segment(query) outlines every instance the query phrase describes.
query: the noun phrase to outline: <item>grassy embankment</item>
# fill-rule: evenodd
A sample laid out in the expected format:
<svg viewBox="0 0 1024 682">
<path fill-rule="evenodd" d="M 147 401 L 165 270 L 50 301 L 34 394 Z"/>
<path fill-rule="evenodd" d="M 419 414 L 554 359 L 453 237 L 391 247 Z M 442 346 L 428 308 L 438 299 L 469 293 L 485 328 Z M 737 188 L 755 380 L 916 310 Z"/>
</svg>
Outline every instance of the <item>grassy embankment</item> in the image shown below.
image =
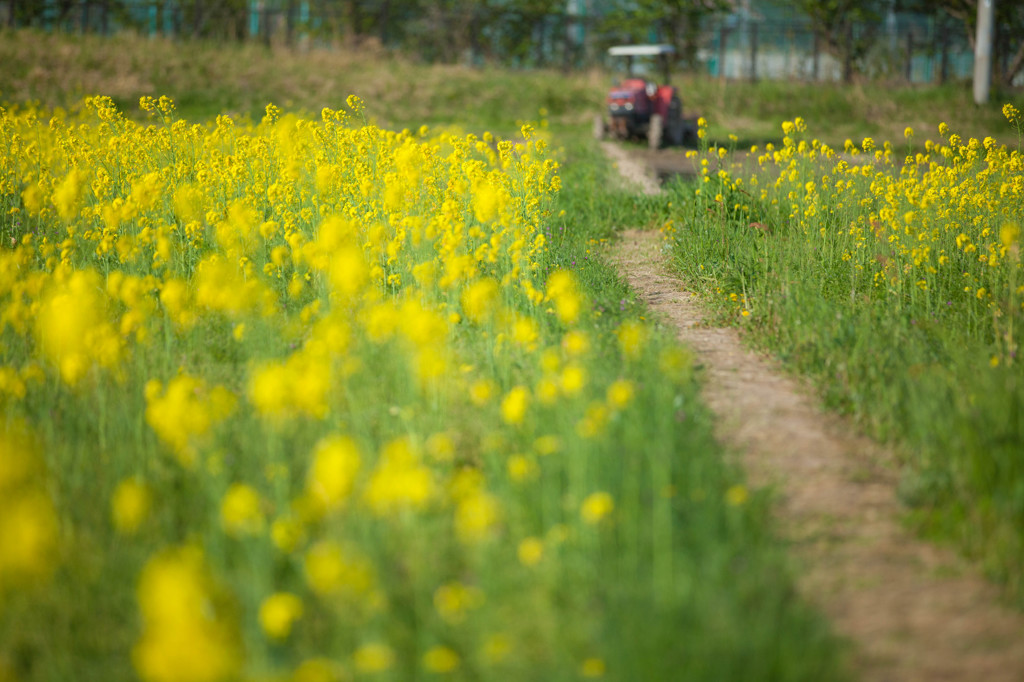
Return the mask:
<svg viewBox="0 0 1024 682">
<path fill-rule="evenodd" d="M 3 168 L 0 172 L 0 537 L 0 673 L 24 680 L 199 679 L 517 679 L 826 680 L 843 678 L 843 651 L 821 618 L 795 596 L 785 553 L 768 523 L 768 497 L 745 488 L 741 473 L 724 462 L 697 394 L 689 356 L 633 302 L 617 277 L 593 252 L 616 225 L 660 222 L 666 204 L 615 192 L 606 166 L 574 125 L 579 97 L 593 86 L 547 74 L 501 74 L 318 54 L 296 57 L 249 49 L 3 34 L 3 98 L 71 108 L 80 94 L 111 94 L 126 106 L 129 120 L 105 99 L 63 117 L 25 106 L 0 117 Z M 490 127 L 531 140 L 517 151 L 448 132 L 419 131 L 419 123 L 444 121 L 478 133 Z M 400 136 L 363 123 L 342 103 L 351 91 L 366 98 L 369 118 L 417 130 Z M 514 118 L 534 118 L 547 108 L 553 131 L 522 132 Z M 561 192 L 540 140 L 562 148 Z M 269 100 L 316 112 L 310 120 L 271 110 L 259 124 Z M 146 95 L 175 97 L 177 113 L 168 101 L 137 103 Z M 239 120 L 207 118 L 231 110 Z"/>
<path fill-rule="evenodd" d="M 256 45 L 222 47 L 203 43 L 181 43 L 123 35 L 108 39 L 8 31 L 0 45 L 0 99 L 22 102 L 36 100 L 44 106 L 69 106 L 89 94 L 106 93 L 126 112 L 135 112 L 139 93 L 162 94 L 174 99 L 181 115 L 192 120 L 208 119 L 222 113 L 259 120 L 267 103 L 316 115 L 323 106 L 339 107 L 348 94 L 356 94 L 374 105 L 370 116 L 387 127 L 470 121 L 498 133 L 514 134 L 514 120 L 534 119 L 540 106 L 546 109 L 552 125 L 588 131 L 592 115 L 599 112 L 612 74 L 594 72 L 565 76 L 552 72 L 523 72 L 414 64 L 386 52 L 357 55 L 316 50 L 305 53 L 267 50 Z M 941 119 L 965 137 L 993 135 L 1005 143 L 1013 140 L 996 108 L 975 108 L 969 89 L 960 84 L 939 88 L 903 88 L 871 83 L 853 85 L 773 82 L 746 83 L 716 81 L 688 74 L 674 74 L 687 113 L 703 114 L 710 122 L 709 140 L 726 142 L 728 134 L 738 135 L 741 148 L 751 143 L 781 142 L 780 123 L 794 117 L 793 104 L 799 102 L 801 116 L 815 124 L 818 137 L 837 147 L 847 138 L 899 139 L 905 126 L 930 133 Z"/>
</svg>

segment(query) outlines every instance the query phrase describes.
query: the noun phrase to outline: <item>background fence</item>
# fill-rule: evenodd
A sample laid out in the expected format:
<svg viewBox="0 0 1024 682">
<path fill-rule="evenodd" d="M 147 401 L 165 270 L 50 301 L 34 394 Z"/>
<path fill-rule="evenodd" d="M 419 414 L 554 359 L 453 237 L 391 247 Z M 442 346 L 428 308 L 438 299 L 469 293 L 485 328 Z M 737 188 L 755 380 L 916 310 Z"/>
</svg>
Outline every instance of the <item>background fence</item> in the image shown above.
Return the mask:
<svg viewBox="0 0 1024 682">
<path fill-rule="evenodd" d="M 0 3 L 0 18 L 7 26 L 106 34 L 123 29 L 182 39 L 246 41 L 303 49 L 344 47 L 354 49 L 371 41 L 427 61 L 460 62 L 472 65 L 496 63 L 512 67 L 578 69 L 609 65 L 605 49 L 615 43 L 664 41 L 665 28 L 654 21 L 644 27 L 624 26 L 601 0 L 570 0 L 564 3 L 523 0 L 498 6 L 466 1 L 422 2 L 415 0 L 7 0 Z M 891 14 L 883 24 L 853 24 L 848 37 L 863 47 L 856 57 L 838 58 L 806 21 L 755 19 L 743 14 L 705 14 L 688 34 L 677 68 L 727 79 L 797 79 L 834 82 L 854 73 L 868 78 L 917 83 L 937 83 L 971 78 L 974 56 L 962 25 L 939 13 L 931 15 Z M 1008 60 L 1014 37 L 1004 32 L 996 37 L 1007 44 L 994 53 Z M 1013 84 L 1024 85 L 1024 73 Z M 563 11 L 548 11 L 554 5 Z"/>
<path fill-rule="evenodd" d="M 845 68 L 851 68 L 862 76 L 872 79 L 903 81 L 909 83 L 939 83 L 970 79 L 973 74 L 974 54 L 964 32 L 947 20 L 896 15 L 896 25 L 890 27 L 856 24 L 851 27 L 851 40 L 860 40 L 866 45 L 863 56 L 848 66 L 827 50 L 823 41 L 807 22 L 746 22 L 726 19 L 708 23 L 701 42 L 698 58 L 709 75 L 731 79 L 799 79 L 817 81 L 837 81 L 843 78 Z M 1001 52 L 1008 57 L 1009 49 Z"/>
</svg>

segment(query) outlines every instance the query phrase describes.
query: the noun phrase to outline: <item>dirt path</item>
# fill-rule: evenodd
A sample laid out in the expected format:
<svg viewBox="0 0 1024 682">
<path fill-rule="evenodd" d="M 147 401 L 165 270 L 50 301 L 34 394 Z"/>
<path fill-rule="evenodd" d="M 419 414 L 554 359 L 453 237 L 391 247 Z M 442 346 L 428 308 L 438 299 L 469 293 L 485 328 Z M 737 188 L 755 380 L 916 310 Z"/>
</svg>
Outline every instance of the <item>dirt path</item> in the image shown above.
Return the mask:
<svg viewBox="0 0 1024 682">
<path fill-rule="evenodd" d="M 1024 678 L 1024 614 L 999 605 L 999 591 L 952 552 L 920 541 L 899 524 L 900 506 L 895 493 L 897 477 L 891 455 L 855 433 L 839 418 L 822 412 L 805 387 L 786 377 L 771 359 L 744 348 L 735 329 L 704 326 L 702 311 L 682 281 L 665 271 L 666 253 L 657 232 L 626 231 L 613 249 L 612 259 L 640 297 L 678 331 L 679 338 L 694 350 L 704 371 L 703 398 L 717 416 L 717 437 L 739 455 L 754 485 L 773 485 L 779 494 L 776 515 L 781 532 L 791 545 L 801 569 L 800 590 L 831 618 L 837 631 L 854 642 L 853 667 L 861 680 L 902 682 L 959 680 L 1021 682 Z M 626 157 L 612 157 L 626 178 L 651 178 Z"/>
</svg>

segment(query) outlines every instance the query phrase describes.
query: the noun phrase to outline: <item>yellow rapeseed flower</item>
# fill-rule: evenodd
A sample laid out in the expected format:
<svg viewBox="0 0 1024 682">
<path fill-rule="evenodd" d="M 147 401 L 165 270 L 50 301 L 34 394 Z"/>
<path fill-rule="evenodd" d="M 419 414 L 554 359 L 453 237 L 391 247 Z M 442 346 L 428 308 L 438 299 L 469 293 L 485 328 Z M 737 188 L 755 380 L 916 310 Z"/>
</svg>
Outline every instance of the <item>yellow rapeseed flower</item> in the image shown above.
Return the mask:
<svg viewBox="0 0 1024 682">
<path fill-rule="evenodd" d="M 330 281 L 334 290 L 341 296 L 342 300 L 353 301 L 359 297 L 363 288 L 369 280 L 370 272 L 361 250 L 354 246 L 345 246 L 336 251 L 330 261 Z"/>
<path fill-rule="evenodd" d="M 271 525 L 270 530 L 271 539 L 277 549 L 282 552 L 286 553 L 290 553 L 296 550 L 304 538 L 305 534 L 302 523 L 297 519 L 293 517 L 286 516 L 274 520 Z"/>
<path fill-rule="evenodd" d="M 423 665 L 430 672 L 437 674 L 446 674 L 454 671 L 460 666 L 460 658 L 456 652 L 450 648 L 445 646 L 435 646 L 428 650 L 423 657 Z"/>
<path fill-rule="evenodd" d="M 509 457 L 506 463 L 506 467 L 509 478 L 516 483 L 520 483 L 535 478 L 539 472 L 536 462 L 521 454 L 517 454 Z"/>
<path fill-rule="evenodd" d="M 317 657 L 304 660 L 292 673 L 287 682 L 343 682 L 349 679 L 346 669 L 339 663 L 327 658 Z"/>
<path fill-rule="evenodd" d="M 485 602 L 484 594 L 479 588 L 456 581 L 451 581 L 440 586 L 434 591 L 433 598 L 434 607 L 441 619 L 450 624 L 457 625 L 463 622 L 470 611 L 480 608 Z"/>
<path fill-rule="evenodd" d="M 603 659 L 592 657 L 584 660 L 580 667 L 580 675 L 586 678 L 599 678 L 604 676 L 606 672 L 606 666 Z"/>
<path fill-rule="evenodd" d="M 1002 108 L 1002 112 L 1005 118 L 1011 123 L 1017 123 L 1021 118 L 1020 111 L 1010 103 L 1005 103 Z"/>
<path fill-rule="evenodd" d="M 548 377 L 542 377 L 538 382 L 535 388 L 535 394 L 538 401 L 544 405 L 552 405 L 556 403 L 560 396 L 559 384 L 555 379 Z"/>
<path fill-rule="evenodd" d="M 227 596 L 214 582 L 200 550 L 192 546 L 170 549 L 155 556 L 144 567 L 138 586 L 138 600 L 143 622 L 143 632 L 133 651 L 133 662 L 140 677 L 147 682 L 205 682 L 232 678 L 241 672 L 243 658 L 240 633 L 232 615 Z"/>
<path fill-rule="evenodd" d="M 206 437 L 216 423 L 226 418 L 235 408 L 236 400 L 231 392 L 221 386 L 207 387 L 202 380 L 185 374 L 170 380 L 165 389 L 159 381 L 153 380 L 146 384 L 145 394 L 147 405 L 145 413 L 145 419 L 157 434 L 172 450 L 182 465 L 188 467 L 194 466 L 196 459 L 196 442 Z"/>
<path fill-rule="evenodd" d="M 427 439 L 425 445 L 425 449 L 430 458 L 437 462 L 445 463 L 453 461 L 455 454 L 455 443 L 452 434 L 448 432 L 441 432 L 430 435 Z"/>
<path fill-rule="evenodd" d="M 741 484 L 735 484 L 728 489 L 725 496 L 727 503 L 731 506 L 741 506 L 748 500 L 749 496 L 748 488 Z"/>
<path fill-rule="evenodd" d="M 577 424 L 576 430 L 579 436 L 583 438 L 594 438 L 601 434 L 609 418 L 609 408 L 604 404 L 595 401 L 588 405 L 583 417 Z"/>
<path fill-rule="evenodd" d="M 624 357 L 628 359 L 636 359 L 640 357 L 646 345 L 650 332 L 647 326 L 639 321 L 632 320 L 628 320 L 620 325 L 616 332 L 620 349 Z"/>
<path fill-rule="evenodd" d="M 481 647 L 481 657 L 488 663 L 493 665 L 505 661 L 512 652 L 512 644 L 508 636 L 503 633 L 494 633 L 485 638 Z"/>
<path fill-rule="evenodd" d="M 394 665 L 395 655 L 391 647 L 386 644 L 378 642 L 372 642 L 360 646 L 353 654 L 353 661 L 355 669 L 360 673 L 369 674 L 387 671 Z"/>
<path fill-rule="evenodd" d="M 341 507 L 351 494 L 361 462 L 359 449 L 354 440 L 346 436 L 334 435 L 320 440 L 314 448 L 312 463 L 307 474 L 306 487 L 311 497 L 326 511 L 332 511 Z"/>
<path fill-rule="evenodd" d="M 590 350 L 590 340 L 586 332 L 579 330 L 573 330 L 566 333 L 562 339 L 562 346 L 569 356 L 577 357 L 585 355 Z"/>
<path fill-rule="evenodd" d="M 573 364 L 565 367 L 561 373 L 560 382 L 562 391 L 568 396 L 575 396 L 581 393 L 586 384 L 586 370 L 581 366 Z"/>
<path fill-rule="evenodd" d="M 220 515 L 221 525 L 227 534 L 233 536 L 254 535 L 262 532 L 265 525 L 265 518 L 259 493 L 251 486 L 241 483 L 234 483 L 228 489 L 221 500 Z"/>
<path fill-rule="evenodd" d="M 43 203 L 44 198 L 42 189 L 38 183 L 30 183 L 22 193 L 22 201 L 29 214 L 34 216 L 38 215 L 44 204 Z"/>
<path fill-rule="evenodd" d="M 583 502 L 580 509 L 581 518 L 587 523 L 592 525 L 600 522 L 610 514 L 614 508 L 614 502 L 612 497 L 609 493 L 602 491 L 590 494 Z"/>
<path fill-rule="evenodd" d="M 494 496 L 482 490 L 478 490 L 458 501 L 455 511 L 454 522 L 457 539 L 466 544 L 474 544 L 482 541 L 490 536 L 501 516 L 501 509 L 498 499 Z"/>
<path fill-rule="evenodd" d="M 512 337 L 516 344 L 528 351 L 533 351 L 537 348 L 537 343 L 540 337 L 540 331 L 539 326 L 534 319 L 520 315 L 514 316 Z"/>
<path fill-rule="evenodd" d="M 476 187 L 473 194 L 473 209 L 476 220 L 481 223 L 490 223 L 498 218 L 502 209 L 508 201 L 508 197 L 502 188 L 490 182 L 479 182 Z"/>
<path fill-rule="evenodd" d="M 531 567 L 535 566 L 543 559 L 544 547 L 543 541 L 535 537 L 528 537 L 521 541 L 517 548 L 517 555 L 521 564 L 527 567 Z"/>
<path fill-rule="evenodd" d="M 47 494 L 35 484 L 29 484 L 0 492 L 6 497 L 0 503 L 0 535 L 3 539 L 3 550 L 0 554 L 0 592 L 6 587 L 30 584 L 47 580 L 56 566 L 58 531 L 58 521 L 52 502 Z"/>
<path fill-rule="evenodd" d="M 0 499 L 22 487 L 39 483 L 44 470 L 40 447 L 26 425 L 20 422 L 6 423 L 0 423 L 0 450 L 4 455 L 0 460 Z"/>
<path fill-rule="evenodd" d="M 116 488 L 111 499 L 111 517 L 115 529 L 122 534 L 134 534 L 146 519 L 149 513 L 152 503 L 152 495 L 149 487 L 139 479 L 129 478 L 121 481 Z"/>
<path fill-rule="evenodd" d="M 462 308 L 466 318 L 481 325 L 491 319 L 496 312 L 496 307 L 499 290 L 499 285 L 497 281 L 491 278 L 482 278 L 472 284 L 463 291 L 462 298 Z"/>
<path fill-rule="evenodd" d="M 294 594 L 287 592 L 278 592 L 269 596 L 261 603 L 258 614 L 258 619 L 261 627 L 268 637 L 272 639 L 286 639 L 291 632 L 294 622 L 301 618 L 303 614 L 303 605 L 301 599 Z"/>
<path fill-rule="evenodd" d="M 562 445 L 561 439 L 557 436 L 553 435 L 546 435 L 537 438 L 534 442 L 533 446 L 538 455 L 546 456 L 556 453 L 561 449 Z"/>
<path fill-rule="evenodd" d="M 1019 225 L 1007 222 L 1003 224 L 1000 229 L 1000 240 L 1003 246 L 1008 249 L 1017 244 L 1020 238 L 1021 230 Z"/>
<path fill-rule="evenodd" d="M 75 167 L 68 174 L 62 182 L 55 188 L 52 198 L 54 204 L 61 219 L 68 222 L 77 217 L 86 184 L 86 173 Z"/>
<path fill-rule="evenodd" d="M 580 296 L 574 276 L 569 271 L 560 270 L 555 272 L 549 277 L 546 288 L 546 299 L 554 302 L 556 315 L 563 324 L 572 324 L 576 322 L 580 314 L 583 302 Z"/>
<path fill-rule="evenodd" d="M 606 391 L 606 396 L 609 406 L 615 409 L 622 409 L 628 405 L 632 400 L 634 395 L 634 387 L 633 382 L 625 379 L 619 379 L 610 384 Z"/>
<path fill-rule="evenodd" d="M 106 316 L 107 302 L 101 293 L 100 277 L 92 270 L 80 270 L 72 273 L 68 279 L 49 290 L 42 300 L 37 319 L 35 332 L 44 356 L 58 368 L 62 379 L 71 385 L 76 385 L 93 366 L 115 368 L 121 358 L 122 341 Z"/>
<path fill-rule="evenodd" d="M 431 471 L 420 462 L 419 457 L 408 438 L 400 438 L 389 442 L 383 447 L 376 467 L 370 478 L 364 493 L 364 500 L 368 507 L 378 516 L 387 516 L 396 514 L 404 510 L 416 510 L 424 508 L 434 494 L 434 484 Z"/>
<path fill-rule="evenodd" d="M 331 540 L 321 540 L 307 551 L 304 558 L 304 569 L 307 582 L 316 595 L 325 596 L 345 592 L 357 595 L 366 594 L 371 590 L 374 582 L 373 571 L 369 564 L 361 558 L 345 553 L 339 544 Z"/>
<path fill-rule="evenodd" d="M 530 394 L 528 389 L 524 386 L 516 386 L 507 393 L 501 403 L 501 413 L 503 421 L 507 424 L 514 425 L 519 425 L 524 421 L 529 402 Z"/>
</svg>

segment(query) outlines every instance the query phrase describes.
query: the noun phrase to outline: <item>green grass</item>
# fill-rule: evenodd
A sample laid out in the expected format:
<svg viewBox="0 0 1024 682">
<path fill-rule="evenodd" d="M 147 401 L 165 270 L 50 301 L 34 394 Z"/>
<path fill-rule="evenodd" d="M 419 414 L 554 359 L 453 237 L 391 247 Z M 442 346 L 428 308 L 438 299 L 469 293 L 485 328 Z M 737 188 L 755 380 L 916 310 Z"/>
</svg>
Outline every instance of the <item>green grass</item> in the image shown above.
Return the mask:
<svg viewBox="0 0 1024 682">
<path fill-rule="evenodd" d="M 853 415 L 867 431 L 896 448 L 904 467 L 900 491 L 911 523 L 925 535 L 952 544 L 976 559 L 1019 603 L 1024 603 L 1020 567 L 1024 561 L 1024 468 L 1019 457 L 1024 448 L 1024 370 L 1017 356 L 1021 309 L 1019 242 L 1012 228 L 1023 223 L 1019 198 L 1019 153 L 1014 149 L 969 157 L 967 146 L 945 157 L 937 148 L 931 154 L 932 167 L 902 162 L 902 150 L 887 164 L 863 154 L 849 158 L 850 173 L 831 162 L 793 153 L 792 178 L 768 162 L 755 187 L 749 161 L 730 178 L 695 184 L 677 183 L 669 190 L 676 206 L 676 267 L 700 288 L 725 323 L 740 324 L 754 343 L 777 354 L 790 369 L 814 378 L 828 407 Z M 1003 121 L 1001 137 L 1016 137 L 1016 131 Z M 913 154 L 925 151 L 914 141 Z"/>
<path fill-rule="evenodd" d="M 268 103 L 318 116 L 322 107 L 340 108 L 349 94 L 356 94 L 370 104 L 369 117 L 388 127 L 465 123 L 505 134 L 517 133 L 516 120 L 537 120 L 542 107 L 553 120 L 589 123 L 592 105 L 600 98 L 601 84 L 597 74 L 577 74 L 567 79 L 556 72 L 510 72 L 498 69 L 424 65 L 380 49 L 357 54 L 328 50 L 290 51 L 249 44 L 224 46 L 201 42 L 176 43 L 162 38 L 148 39 L 124 33 L 108 38 L 3 30 L 0 52 L 5 67 L 0 77 L 0 101 L 22 102 L 37 101 L 47 107 L 69 107 L 88 94 L 109 95 L 125 112 L 137 115 L 140 95 L 167 96 L 175 100 L 180 115 L 193 120 L 207 120 L 223 113 L 259 121 Z"/>
<path fill-rule="evenodd" d="M 921 138 L 937 136 L 937 126 L 942 120 L 965 137 L 993 135 L 1003 143 L 1016 143 L 1016 133 L 1006 128 L 1000 109 L 1004 102 L 1014 102 L 1019 107 L 1024 106 L 1024 96 L 1019 92 L 994 92 L 988 105 L 974 105 L 970 83 L 953 83 L 942 86 L 893 87 L 886 84 L 869 82 L 852 84 L 761 81 L 756 83 L 730 82 L 688 78 L 679 85 L 685 111 L 705 116 L 709 122 L 708 143 L 730 146 L 729 135 L 736 135 L 738 149 L 768 142 L 780 144 L 782 139 L 781 122 L 800 116 L 811 125 L 808 137 L 815 137 L 839 149 L 847 137 L 859 144 L 864 137 L 894 141 L 901 140 L 906 127 L 912 127 Z"/>
<path fill-rule="evenodd" d="M 509 135 L 516 133 L 516 120 L 537 120 L 543 108 L 552 125 L 588 131 L 593 116 L 603 110 L 604 97 L 616 74 L 594 71 L 570 73 L 426 65 L 383 50 L 357 54 L 328 50 L 290 51 L 249 44 L 224 46 L 192 41 L 179 42 L 122 34 L 109 38 L 3 30 L 0 42 L 0 101 L 23 102 L 36 100 L 45 106 L 70 106 L 86 95 L 101 93 L 111 97 L 128 113 L 136 111 L 140 95 L 166 95 L 174 99 L 182 116 L 200 121 L 224 113 L 259 121 L 268 102 L 317 115 L 324 105 L 336 109 L 354 92 L 370 104 L 370 116 L 384 125 L 397 127 L 474 122 L 474 126 Z M 931 136 L 939 120 L 968 137 L 994 134 L 1007 143 L 998 107 L 1006 100 L 1024 107 L 1021 93 L 993 93 L 990 105 L 974 106 L 969 83 L 956 83 L 941 87 L 894 87 L 880 83 L 841 84 L 762 81 L 755 83 L 710 79 L 683 73 L 673 75 L 687 115 L 703 115 L 710 121 L 710 140 L 726 144 L 729 133 L 740 137 L 740 146 L 781 140 L 780 123 L 799 115 L 814 123 L 813 134 L 837 147 L 847 138 L 899 139 L 906 126 Z"/>
</svg>

